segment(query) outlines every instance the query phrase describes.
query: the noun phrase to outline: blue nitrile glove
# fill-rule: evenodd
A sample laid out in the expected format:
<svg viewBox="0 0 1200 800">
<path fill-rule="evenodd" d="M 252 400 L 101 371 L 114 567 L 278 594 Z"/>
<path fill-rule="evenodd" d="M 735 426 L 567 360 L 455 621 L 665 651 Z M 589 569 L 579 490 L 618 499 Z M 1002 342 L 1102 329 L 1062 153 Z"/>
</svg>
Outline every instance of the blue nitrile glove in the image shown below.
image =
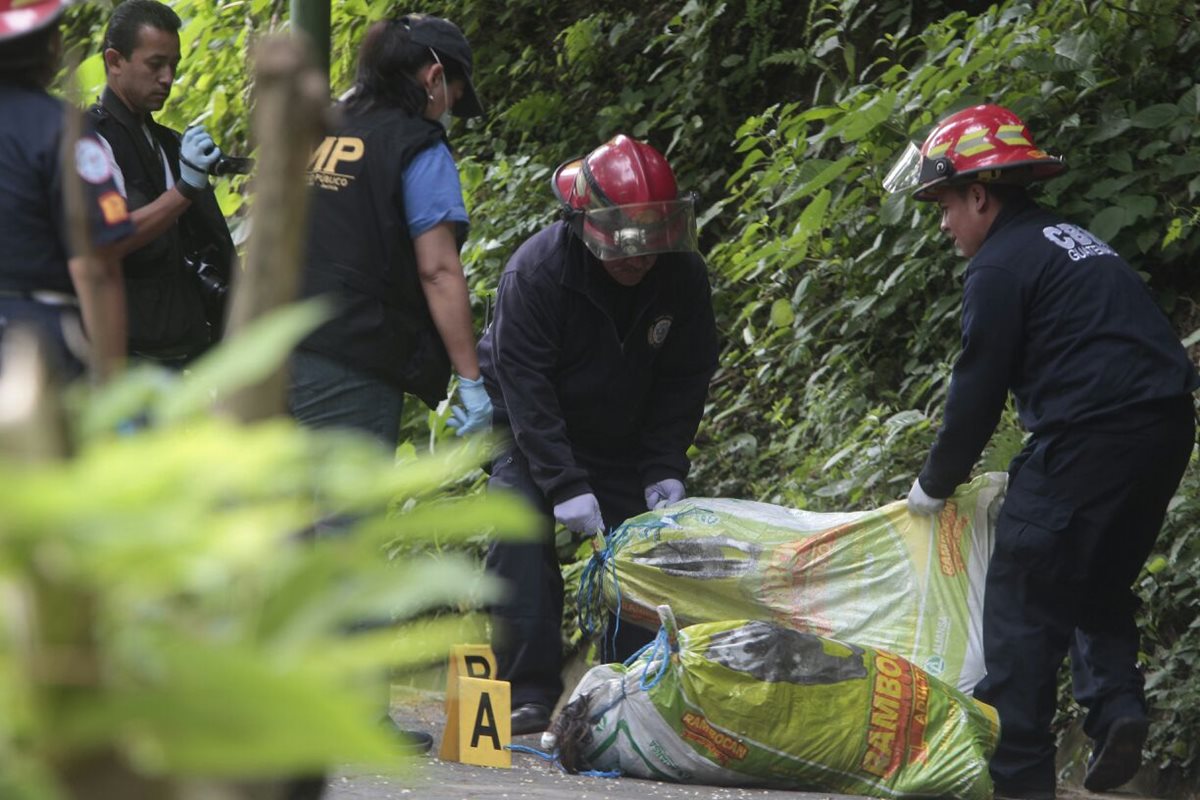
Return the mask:
<svg viewBox="0 0 1200 800">
<path fill-rule="evenodd" d="M 561 502 L 554 506 L 554 513 L 556 521 L 575 533 L 590 535 L 604 530 L 604 523 L 596 496 L 589 492 Z"/>
<path fill-rule="evenodd" d="M 921 487 L 918 477 L 914 482 L 907 497 L 907 506 L 909 513 L 922 516 L 937 515 L 945 505 L 945 499 L 939 499 L 931 497 Z"/>
<path fill-rule="evenodd" d="M 150 425 L 149 419 L 145 412 L 132 417 L 125 418 L 118 422 L 116 426 L 116 432 L 118 436 L 125 437 L 138 434 L 140 431 L 148 429 Z"/>
<path fill-rule="evenodd" d="M 209 184 L 208 169 L 217 161 L 221 154 L 220 150 L 203 127 L 196 126 L 187 129 L 182 135 L 180 154 L 180 174 L 182 180 L 197 189 L 207 188 Z"/>
<path fill-rule="evenodd" d="M 644 495 L 647 509 L 652 510 L 660 509 L 684 499 L 686 494 L 683 482 L 673 478 L 668 478 L 645 486 Z"/>
<path fill-rule="evenodd" d="M 457 436 L 463 436 L 481 430 L 490 429 L 493 407 L 482 377 L 472 380 L 464 378 L 458 375 L 459 387 L 458 393 L 463 405 L 451 408 L 451 417 L 447 422 L 448 427 L 455 430 Z"/>
</svg>

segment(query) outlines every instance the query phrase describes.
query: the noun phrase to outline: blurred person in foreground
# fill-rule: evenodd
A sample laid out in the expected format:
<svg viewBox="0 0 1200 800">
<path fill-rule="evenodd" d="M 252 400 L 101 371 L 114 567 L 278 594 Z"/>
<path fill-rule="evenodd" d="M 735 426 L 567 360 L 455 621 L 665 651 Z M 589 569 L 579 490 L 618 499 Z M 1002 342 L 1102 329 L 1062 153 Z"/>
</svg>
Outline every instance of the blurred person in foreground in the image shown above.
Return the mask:
<svg viewBox="0 0 1200 800">
<path fill-rule="evenodd" d="M 61 379 L 75 378 L 91 363 L 98 379 L 111 376 L 123 366 L 126 340 L 125 296 L 115 247 L 134 230 L 124 201 L 115 188 L 112 172 L 99 139 L 80 122 L 81 133 L 71 146 L 63 147 L 69 113 L 77 113 L 45 91 L 57 72 L 62 45 L 58 21 L 69 0 L 0 0 L 0 197 L 0 340 L 11 325 L 27 325 L 36 331 L 47 346 L 54 370 Z M 91 237 L 92 252 L 80 252 L 70 233 L 71 224 L 80 225 L 82 234 Z M 81 193 L 83 218 L 75 223 L 67 198 L 76 188 Z"/>
</svg>

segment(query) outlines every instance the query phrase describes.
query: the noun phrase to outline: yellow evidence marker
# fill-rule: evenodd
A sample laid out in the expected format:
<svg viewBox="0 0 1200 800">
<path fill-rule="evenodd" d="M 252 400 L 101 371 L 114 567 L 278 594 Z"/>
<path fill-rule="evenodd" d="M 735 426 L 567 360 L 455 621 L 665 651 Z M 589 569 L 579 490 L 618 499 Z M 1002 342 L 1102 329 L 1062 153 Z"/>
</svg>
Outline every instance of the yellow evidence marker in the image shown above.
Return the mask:
<svg viewBox="0 0 1200 800">
<path fill-rule="evenodd" d="M 508 682 L 468 677 L 459 679 L 461 702 L 459 706 L 459 759 L 462 763 L 504 768 L 511 768 L 511 716 L 510 687 Z"/>
<path fill-rule="evenodd" d="M 455 645 L 450 652 L 445 699 L 446 726 L 438 756 L 444 760 L 507 768 L 511 766 L 511 696 L 508 682 L 493 679 L 498 670 L 495 657 L 489 645 Z"/>
</svg>

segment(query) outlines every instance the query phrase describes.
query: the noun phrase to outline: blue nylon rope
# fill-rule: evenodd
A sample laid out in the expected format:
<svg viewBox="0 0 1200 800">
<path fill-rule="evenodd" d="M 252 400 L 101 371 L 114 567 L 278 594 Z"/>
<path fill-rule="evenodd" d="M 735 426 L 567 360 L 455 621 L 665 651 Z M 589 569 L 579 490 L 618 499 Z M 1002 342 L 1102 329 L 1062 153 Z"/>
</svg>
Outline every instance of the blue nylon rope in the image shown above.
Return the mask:
<svg viewBox="0 0 1200 800">
<path fill-rule="evenodd" d="M 567 773 L 556 753 L 549 753 L 540 749 L 523 745 L 510 744 L 506 747 L 509 751 L 529 754 L 556 765 L 562 772 Z M 584 776 L 602 778 L 621 778 L 621 771 L 615 771 L 587 770 L 577 773 Z"/>
<path fill-rule="evenodd" d="M 580 585 L 577 595 L 580 630 L 589 638 L 601 634 L 605 626 L 605 612 L 603 606 L 603 584 L 605 568 L 609 569 L 616 599 L 616 613 L 612 635 L 612 649 L 615 653 L 616 634 L 619 630 L 622 594 L 615 561 L 615 552 L 628 536 L 628 528 L 620 527 L 605 535 L 605 548 L 594 553 L 581 574 Z"/>
<path fill-rule="evenodd" d="M 605 551 L 595 552 L 584 567 L 580 577 L 580 584 L 576 598 L 580 628 L 585 637 L 591 638 L 599 631 L 598 618 L 601 614 L 602 582 L 602 571 L 606 562 L 608 547 Z"/>
<path fill-rule="evenodd" d="M 640 690 L 647 691 L 657 686 L 666 674 L 670 661 L 672 649 L 668 641 L 666 627 L 661 625 L 654 640 L 639 651 L 639 655 L 649 649 L 649 654 L 639 684 Z M 657 668 L 652 678 L 648 682 L 647 678 L 657 659 Z"/>
<path fill-rule="evenodd" d="M 655 638 L 649 643 L 645 645 L 623 663 L 628 668 L 641 657 L 646 656 L 646 662 L 639 681 L 639 690 L 646 691 L 652 689 L 660 683 L 669 668 L 671 655 L 678 651 L 678 642 L 674 647 L 670 643 L 666 626 L 660 626 Z M 562 771 L 566 772 L 556 752 L 552 753 L 536 748 L 523 745 L 511 744 L 506 747 L 509 751 L 529 754 L 555 765 Z M 624 679 L 620 683 L 620 694 L 604 707 L 589 714 L 589 721 L 594 723 L 627 697 Z M 577 773 L 584 776 L 603 778 L 619 778 L 623 774 L 618 770 L 609 771 L 595 770 L 588 770 Z M 601 556 L 601 563 L 611 558 L 611 543 L 604 551 L 606 555 L 596 554 L 588 566 L 595 562 L 597 556 Z M 581 601 L 580 614 L 582 620 L 584 608 Z M 581 595 L 585 580 L 581 576 Z M 618 614 L 619 612 L 619 596 L 618 592 Z M 652 666 L 655 671 L 651 677 Z"/>
<path fill-rule="evenodd" d="M 605 626 L 603 585 L 605 569 L 609 570 L 616 602 L 611 638 L 611 652 L 615 653 L 617 637 L 620 627 L 623 594 L 616 564 L 616 553 L 631 536 L 634 529 L 651 530 L 668 526 L 664 521 L 645 522 L 635 526 L 622 525 L 606 534 L 604 549 L 594 553 L 582 571 L 576 599 L 581 632 L 588 638 L 600 635 Z"/>
<path fill-rule="evenodd" d="M 557 762 L 557 755 L 533 747 L 516 744 L 506 745 L 506 749 L 515 752 L 530 754 L 548 762 Z"/>
</svg>

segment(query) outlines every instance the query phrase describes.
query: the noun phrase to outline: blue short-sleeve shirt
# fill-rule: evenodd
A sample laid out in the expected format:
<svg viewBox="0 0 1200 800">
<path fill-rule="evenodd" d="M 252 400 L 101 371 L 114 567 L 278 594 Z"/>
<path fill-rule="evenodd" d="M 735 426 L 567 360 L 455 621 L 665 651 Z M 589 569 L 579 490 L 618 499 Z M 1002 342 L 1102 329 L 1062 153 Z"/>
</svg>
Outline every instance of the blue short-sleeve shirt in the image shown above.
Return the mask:
<svg viewBox="0 0 1200 800">
<path fill-rule="evenodd" d="M 463 199 L 461 184 L 457 168 L 446 142 L 439 142 L 423 150 L 414 157 L 403 173 L 403 192 L 406 220 L 411 238 L 416 238 L 442 222 L 467 223 L 468 217 Z"/>
</svg>

